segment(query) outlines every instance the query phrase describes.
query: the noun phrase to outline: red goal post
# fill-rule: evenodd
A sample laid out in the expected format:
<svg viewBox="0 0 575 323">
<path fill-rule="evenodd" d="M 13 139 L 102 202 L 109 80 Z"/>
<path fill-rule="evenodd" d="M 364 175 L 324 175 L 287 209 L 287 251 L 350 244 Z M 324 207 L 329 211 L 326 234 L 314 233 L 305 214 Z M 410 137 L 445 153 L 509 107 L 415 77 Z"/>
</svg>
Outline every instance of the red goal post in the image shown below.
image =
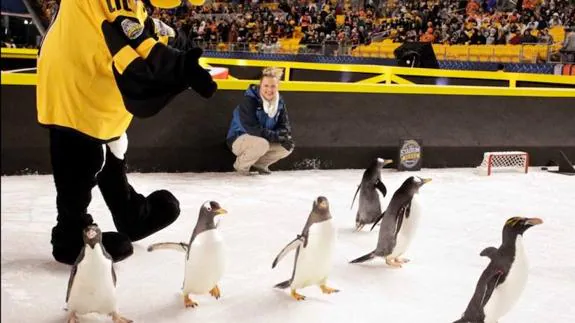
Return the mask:
<svg viewBox="0 0 575 323">
<path fill-rule="evenodd" d="M 494 170 L 514 170 L 528 173 L 529 161 L 529 155 L 527 152 L 519 151 L 497 151 L 493 152 L 485 152 L 480 166 L 476 167 L 480 174 L 490 176 Z"/>
</svg>

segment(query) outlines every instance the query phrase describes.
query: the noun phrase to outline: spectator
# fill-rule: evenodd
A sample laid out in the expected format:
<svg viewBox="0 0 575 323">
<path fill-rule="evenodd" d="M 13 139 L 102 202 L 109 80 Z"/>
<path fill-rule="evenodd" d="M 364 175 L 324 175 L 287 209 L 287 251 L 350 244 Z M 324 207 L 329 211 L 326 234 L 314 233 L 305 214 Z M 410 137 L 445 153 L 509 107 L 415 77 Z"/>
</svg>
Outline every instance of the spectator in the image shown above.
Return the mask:
<svg viewBox="0 0 575 323">
<path fill-rule="evenodd" d="M 286 157 L 293 151 L 294 143 L 291 136 L 291 128 L 285 103 L 278 90 L 283 71 L 276 68 L 264 68 L 259 85 L 251 84 L 245 92 L 243 101 L 234 109 L 232 119 L 226 140 L 228 145 L 237 157 L 233 167 L 239 174 L 248 175 L 254 172 L 266 175 L 270 174 L 269 166 Z"/>
<path fill-rule="evenodd" d="M 564 60 L 567 62 L 575 62 L 575 27 L 570 27 L 572 28 L 567 29 L 568 34 L 567 32 L 562 48 L 560 49 L 560 53 L 563 54 Z"/>
</svg>

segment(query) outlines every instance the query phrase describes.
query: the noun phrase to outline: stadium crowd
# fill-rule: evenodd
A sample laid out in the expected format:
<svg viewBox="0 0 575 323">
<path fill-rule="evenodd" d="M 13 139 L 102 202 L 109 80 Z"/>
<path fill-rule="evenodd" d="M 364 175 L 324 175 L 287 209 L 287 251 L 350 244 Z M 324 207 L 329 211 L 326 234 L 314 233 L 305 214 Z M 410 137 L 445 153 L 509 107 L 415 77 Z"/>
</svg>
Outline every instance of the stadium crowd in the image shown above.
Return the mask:
<svg viewBox="0 0 575 323">
<path fill-rule="evenodd" d="M 171 26 L 178 32 L 174 43 L 179 46 L 198 45 L 212 49 L 223 43 L 228 44 L 225 50 L 247 50 L 252 45 L 260 52 L 277 52 L 280 47 L 278 39 L 299 39 L 299 44 L 312 49 L 316 46 L 329 45 L 337 47 L 351 47 L 385 39 L 397 42 L 421 41 L 444 44 L 510 44 L 563 42 L 563 38 L 554 40 L 548 29 L 563 25 L 567 31 L 575 29 L 575 0 L 525 0 L 521 1 L 489 0 L 389 0 L 347 1 L 316 0 L 286 1 L 244 1 L 236 0 L 229 2 L 208 0 L 204 6 L 196 7 L 185 5 L 173 10 L 153 10 L 150 14 Z M 37 0 L 47 22 L 56 11 L 59 0 Z M 3 42 L 10 37 L 3 34 Z"/>
</svg>

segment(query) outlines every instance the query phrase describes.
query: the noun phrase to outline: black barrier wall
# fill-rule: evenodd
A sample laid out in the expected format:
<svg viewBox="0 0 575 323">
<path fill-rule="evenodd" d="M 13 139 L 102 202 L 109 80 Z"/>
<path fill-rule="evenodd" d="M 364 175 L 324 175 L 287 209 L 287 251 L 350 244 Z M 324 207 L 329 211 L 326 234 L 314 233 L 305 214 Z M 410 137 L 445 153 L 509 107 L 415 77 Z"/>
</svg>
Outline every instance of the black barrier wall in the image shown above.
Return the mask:
<svg viewBox="0 0 575 323">
<path fill-rule="evenodd" d="M 502 150 L 523 150 L 531 153 L 531 165 L 543 165 L 556 156 L 557 150 L 562 149 L 571 159 L 575 159 L 575 108 L 572 98 L 553 98 L 393 94 L 283 92 L 293 129 L 296 146 L 294 153 L 271 169 L 350 168 L 365 168 L 373 157 L 392 158 L 396 161 L 400 139 L 418 138 L 423 141 L 423 168 L 479 166 L 485 151 Z M 182 94 L 154 118 L 146 119 L 135 119 L 128 131 L 129 147 L 128 156 L 130 171 L 147 172 L 174 172 L 231 171 L 234 158 L 224 142 L 233 109 L 244 92 L 221 90 L 211 100 L 204 100 L 191 91 Z M 2 85 L 2 151 L 2 174 L 50 173 L 50 161 L 48 151 L 47 131 L 36 123 L 35 86 Z"/>
</svg>

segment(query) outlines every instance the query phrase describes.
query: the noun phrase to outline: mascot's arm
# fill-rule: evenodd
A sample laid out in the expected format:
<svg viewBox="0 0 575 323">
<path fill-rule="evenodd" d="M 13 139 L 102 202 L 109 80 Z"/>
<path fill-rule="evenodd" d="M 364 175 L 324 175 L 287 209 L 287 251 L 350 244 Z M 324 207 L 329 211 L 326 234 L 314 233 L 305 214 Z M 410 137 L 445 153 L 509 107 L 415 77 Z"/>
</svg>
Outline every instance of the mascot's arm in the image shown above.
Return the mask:
<svg viewBox="0 0 575 323">
<path fill-rule="evenodd" d="M 135 49 L 127 43 L 125 37 L 115 29 L 113 25 L 104 20 L 102 27 L 108 47 L 112 55 L 114 73 L 118 87 L 123 96 L 126 109 L 135 116 L 144 118 L 153 116 L 166 106 L 174 97 L 190 86 L 203 97 L 210 98 L 217 89 L 217 84 L 212 80 L 211 75 L 198 64 L 198 57 L 202 54 L 200 49 L 183 52 L 172 49 L 160 43 L 154 46 L 173 53 L 173 61 L 162 65 L 149 64 L 148 60 L 141 57 Z"/>
<path fill-rule="evenodd" d="M 176 89 L 180 91 L 189 87 L 204 97 L 211 97 L 217 89 L 217 85 L 213 80 L 209 72 L 200 66 L 198 61 L 202 54 L 201 49 L 195 48 L 188 51 L 180 51 L 165 45 L 156 39 L 155 28 L 146 28 L 145 22 L 148 18 L 142 20 L 137 18 L 146 14 L 137 14 L 144 9 L 138 5 L 134 8 L 113 9 L 108 6 L 108 0 L 100 0 L 107 18 L 102 24 L 102 30 L 107 44 L 114 58 L 114 66 L 118 67 L 118 60 L 122 61 L 121 65 L 127 66 L 137 58 L 132 58 L 132 51 L 125 47 L 130 47 L 137 53 L 143 64 L 139 63 L 129 69 L 125 68 L 120 79 L 135 78 L 142 86 L 131 89 L 137 95 L 141 93 L 148 94 L 148 88 L 156 87 L 156 91 L 160 88 L 164 88 L 166 93 Z M 129 2 L 128 6 L 140 2 Z"/>
</svg>

